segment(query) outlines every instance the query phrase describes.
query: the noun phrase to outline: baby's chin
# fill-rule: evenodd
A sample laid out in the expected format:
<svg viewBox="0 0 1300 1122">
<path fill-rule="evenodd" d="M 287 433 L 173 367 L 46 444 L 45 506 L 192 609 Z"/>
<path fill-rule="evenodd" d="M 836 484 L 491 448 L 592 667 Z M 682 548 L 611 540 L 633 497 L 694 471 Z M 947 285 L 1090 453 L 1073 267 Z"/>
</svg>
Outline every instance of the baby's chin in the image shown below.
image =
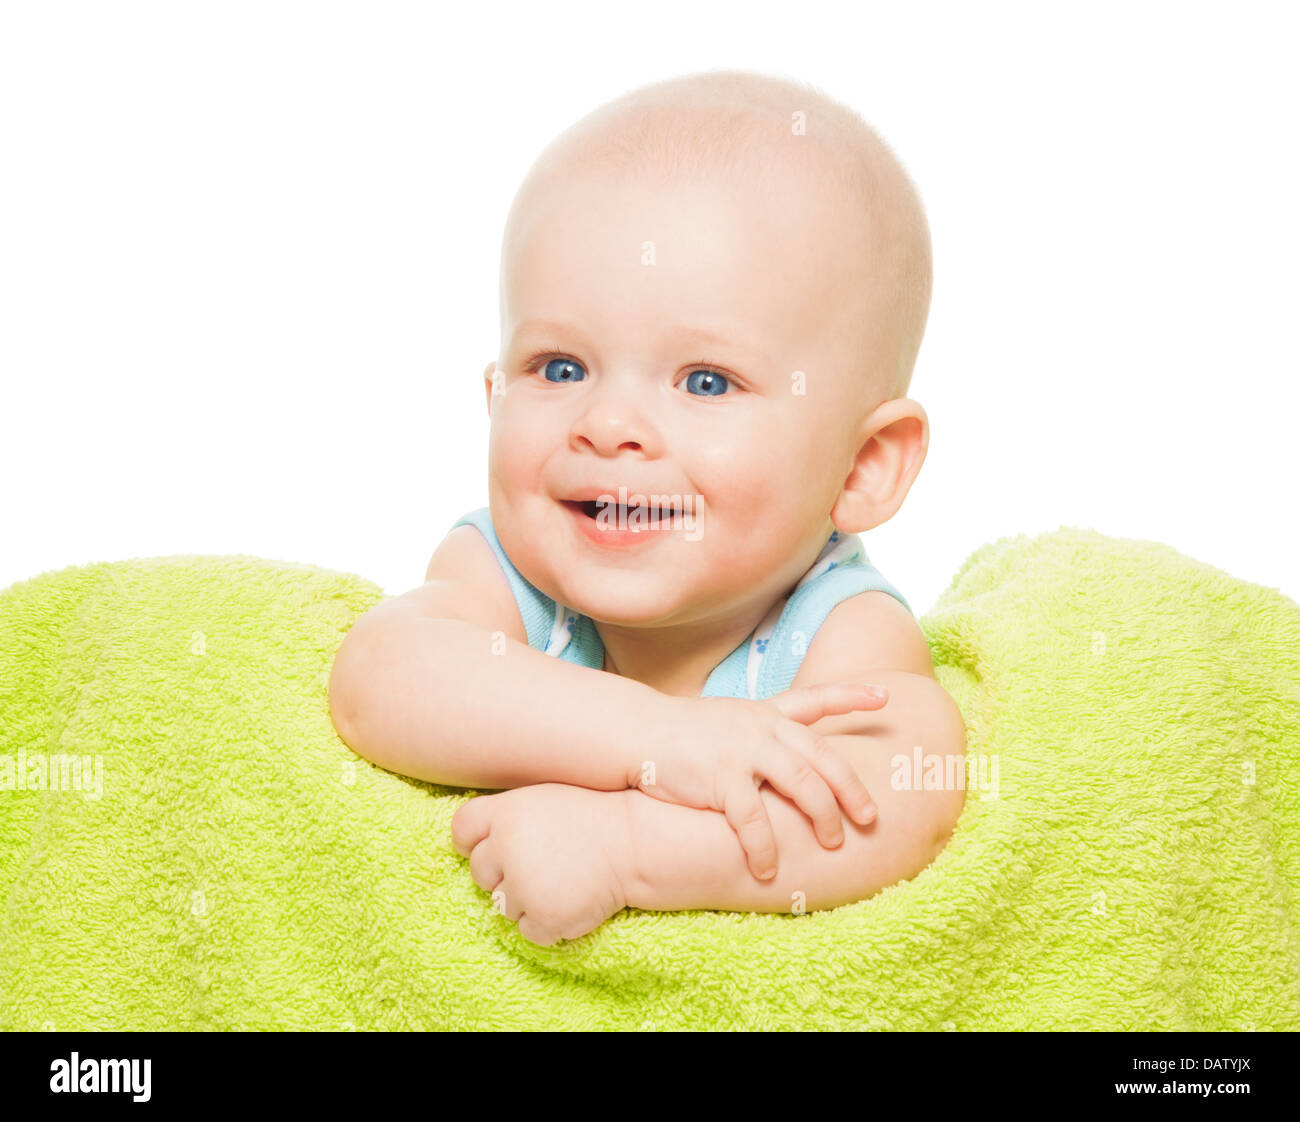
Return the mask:
<svg viewBox="0 0 1300 1122">
<path fill-rule="evenodd" d="M 675 582 L 668 573 L 651 576 L 644 572 L 607 570 L 596 574 L 582 586 L 561 587 L 547 594 L 572 609 L 600 623 L 630 627 L 655 627 L 680 622 L 690 614 L 693 602 L 679 577 Z"/>
</svg>

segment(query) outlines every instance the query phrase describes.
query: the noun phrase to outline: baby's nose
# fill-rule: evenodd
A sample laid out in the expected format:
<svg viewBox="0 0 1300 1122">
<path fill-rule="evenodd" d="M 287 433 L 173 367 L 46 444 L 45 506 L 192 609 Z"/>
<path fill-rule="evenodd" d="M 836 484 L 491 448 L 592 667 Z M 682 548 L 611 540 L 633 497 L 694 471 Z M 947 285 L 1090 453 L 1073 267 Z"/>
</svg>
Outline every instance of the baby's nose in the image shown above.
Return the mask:
<svg viewBox="0 0 1300 1122">
<path fill-rule="evenodd" d="M 616 401 L 612 395 L 601 395 L 600 400 L 595 400 L 576 418 L 571 431 L 571 440 L 578 447 L 605 455 L 615 455 L 624 449 L 650 454 L 657 454 L 659 439 L 654 425 L 643 409 L 625 399 Z"/>
</svg>

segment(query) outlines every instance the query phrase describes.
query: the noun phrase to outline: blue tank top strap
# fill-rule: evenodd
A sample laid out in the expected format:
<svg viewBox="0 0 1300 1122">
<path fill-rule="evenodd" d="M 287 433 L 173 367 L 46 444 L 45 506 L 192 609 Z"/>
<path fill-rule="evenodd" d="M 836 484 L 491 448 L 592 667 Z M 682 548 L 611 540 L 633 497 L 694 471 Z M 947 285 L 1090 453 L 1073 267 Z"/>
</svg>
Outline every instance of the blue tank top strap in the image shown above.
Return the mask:
<svg viewBox="0 0 1300 1122">
<path fill-rule="evenodd" d="M 784 604 L 776 607 L 756 630 L 750 642 L 746 666 L 745 690 L 737 696 L 765 699 L 789 689 L 817 632 L 834 607 L 845 600 L 866 591 L 882 591 L 894 597 L 914 616 L 911 607 L 903 596 L 870 562 L 857 535 L 846 535 L 835 531 L 818 559 L 796 586 Z"/>
<path fill-rule="evenodd" d="M 504 551 L 491 521 L 490 508 L 484 507 L 467 514 L 455 522 L 451 529 L 464 525 L 473 525 L 480 531 L 491 548 L 508 580 L 521 615 L 530 647 L 573 663 L 599 669 L 604 665 L 604 647 L 591 620 L 547 596 L 524 578 Z"/>
<path fill-rule="evenodd" d="M 742 642 L 729 656 L 716 666 L 709 676 L 700 697 L 726 697 L 743 698 L 748 697 L 746 682 L 746 669 L 750 644 Z"/>
</svg>

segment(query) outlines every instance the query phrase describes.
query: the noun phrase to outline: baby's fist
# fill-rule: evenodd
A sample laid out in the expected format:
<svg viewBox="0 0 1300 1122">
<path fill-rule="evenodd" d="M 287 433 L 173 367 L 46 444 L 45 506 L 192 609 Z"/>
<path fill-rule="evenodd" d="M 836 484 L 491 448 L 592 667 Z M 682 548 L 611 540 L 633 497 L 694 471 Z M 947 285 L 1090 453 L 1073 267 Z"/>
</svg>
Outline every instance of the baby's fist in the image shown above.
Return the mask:
<svg viewBox="0 0 1300 1122">
<path fill-rule="evenodd" d="M 631 837 L 626 808 L 626 791 L 604 792 L 559 783 L 543 783 L 474 798 L 458 808 L 452 819 L 452 841 L 459 854 L 469 857 L 472 880 L 492 895 L 494 906 L 515 924 L 524 938 L 543 947 L 587 934 L 627 905 L 623 882 L 632 867 Z"/>
</svg>

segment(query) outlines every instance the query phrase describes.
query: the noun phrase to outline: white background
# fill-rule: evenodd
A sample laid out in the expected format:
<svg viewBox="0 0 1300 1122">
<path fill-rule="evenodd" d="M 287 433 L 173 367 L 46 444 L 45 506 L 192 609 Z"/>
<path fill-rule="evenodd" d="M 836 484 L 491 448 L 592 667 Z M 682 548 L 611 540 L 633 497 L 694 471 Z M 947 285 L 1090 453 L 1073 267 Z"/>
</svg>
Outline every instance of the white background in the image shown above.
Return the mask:
<svg viewBox="0 0 1300 1122">
<path fill-rule="evenodd" d="M 865 538 L 870 557 L 923 614 L 980 543 L 1072 525 L 1158 542 L 1300 599 L 1296 528 L 1300 173 L 1297 166 L 1296 20 L 1282 4 L 575 4 L 226 3 L 5 4 L 0 10 L 0 475 L 4 488 L 0 585 L 72 564 L 174 553 L 243 553 L 361 573 L 394 595 L 421 583 L 429 553 L 457 516 L 486 502 L 486 413 L 480 373 L 497 352 L 498 247 L 506 209 L 525 170 L 551 137 L 600 103 L 646 81 L 717 67 L 740 67 L 812 81 L 860 111 L 894 147 L 920 186 L 933 227 L 936 279 L 929 329 L 911 389 L 933 422 L 929 459 L 901 512 Z"/>
</svg>

